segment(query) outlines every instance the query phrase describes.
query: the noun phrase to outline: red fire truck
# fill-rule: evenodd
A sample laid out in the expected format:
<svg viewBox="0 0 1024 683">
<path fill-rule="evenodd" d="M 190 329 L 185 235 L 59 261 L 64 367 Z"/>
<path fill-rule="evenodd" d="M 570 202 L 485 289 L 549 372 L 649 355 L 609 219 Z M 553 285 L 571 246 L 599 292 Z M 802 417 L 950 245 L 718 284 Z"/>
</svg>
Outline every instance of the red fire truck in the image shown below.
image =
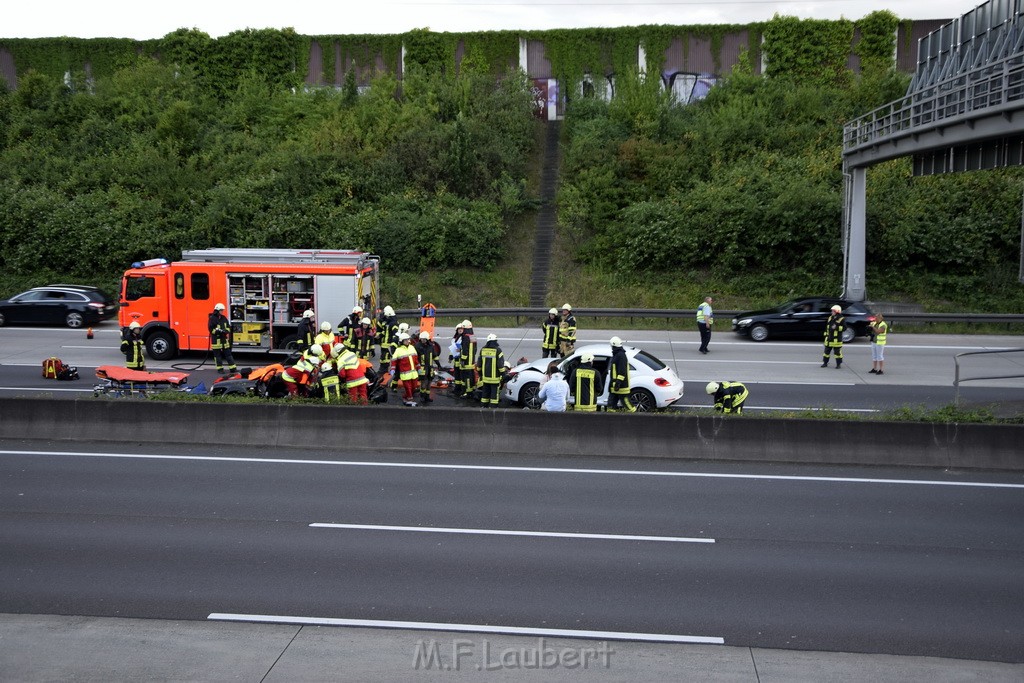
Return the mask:
<svg viewBox="0 0 1024 683">
<path fill-rule="evenodd" d="M 361 252 L 302 249 L 240 249 L 218 248 L 183 252 L 181 261 L 154 259 L 132 264 L 123 276 L 119 320 L 122 327 L 139 321 L 149 357 L 158 360 L 172 359 L 181 351 L 204 351 L 210 348 L 207 320 L 216 303 L 224 303 L 231 325 L 235 350 L 287 350 L 295 345 L 297 325 L 306 309 L 313 308 L 317 324 L 326 320 L 336 327 L 359 304 L 370 317 L 377 306 L 379 286 L 379 257 Z"/>
</svg>

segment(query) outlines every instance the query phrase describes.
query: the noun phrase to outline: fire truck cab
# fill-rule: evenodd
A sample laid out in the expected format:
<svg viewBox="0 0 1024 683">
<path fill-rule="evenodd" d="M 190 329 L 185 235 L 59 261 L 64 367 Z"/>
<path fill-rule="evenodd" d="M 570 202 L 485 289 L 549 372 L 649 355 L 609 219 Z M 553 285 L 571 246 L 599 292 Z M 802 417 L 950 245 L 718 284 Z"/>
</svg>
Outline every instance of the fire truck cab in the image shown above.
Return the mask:
<svg viewBox="0 0 1024 683">
<path fill-rule="evenodd" d="M 216 303 L 224 303 L 231 326 L 235 350 L 269 351 L 294 349 L 298 324 L 305 310 L 313 308 L 317 325 L 325 321 L 337 326 L 359 304 L 371 316 L 378 302 L 379 257 L 360 252 L 301 249 L 241 249 L 217 248 L 182 252 L 182 261 L 168 262 L 163 258 L 134 263 L 122 278 L 119 320 L 122 327 L 139 321 L 149 357 L 159 361 L 173 358 L 181 351 L 206 351 L 211 347 L 207 320 Z"/>
</svg>

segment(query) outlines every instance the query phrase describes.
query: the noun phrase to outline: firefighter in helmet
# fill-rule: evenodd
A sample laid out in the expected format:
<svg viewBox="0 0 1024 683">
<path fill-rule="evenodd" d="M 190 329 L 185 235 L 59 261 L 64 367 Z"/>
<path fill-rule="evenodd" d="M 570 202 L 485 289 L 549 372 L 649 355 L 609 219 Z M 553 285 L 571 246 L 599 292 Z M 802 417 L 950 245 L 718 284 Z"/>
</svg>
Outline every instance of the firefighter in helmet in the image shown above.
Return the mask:
<svg viewBox="0 0 1024 683">
<path fill-rule="evenodd" d="M 743 405 L 749 394 L 748 390 L 743 383 L 737 382 L 723 381 L 721 382 L 709 382 L 706 386 L 706 394 L 713 396 L 715 410 L 727 414 L 742 414 Z"/>
<path fill-rule="evenodd" d="M 145 361 L 143 353 L 144 347 L 144 343 L 141 337 L 141 326 L 137 321 L 133 321 L 129 325 L 122 338 L 120 349 L 126 358 L 126 367 L 130 369 L 141 370 L 145 370 Z"/>
<path fill-rule="evenodd" d="M 208 318 L 208 329 L 210 336 L 211 348 L 214 357 L 217 373 L 223 373 L 225 363 L 228 367 L 228 371 L 233 372 L 237 369 L 232 353 L 232 338 L 229 320 L 223 313 L 226 307 L 223 303 L 217 303 Z"/>
</svg>

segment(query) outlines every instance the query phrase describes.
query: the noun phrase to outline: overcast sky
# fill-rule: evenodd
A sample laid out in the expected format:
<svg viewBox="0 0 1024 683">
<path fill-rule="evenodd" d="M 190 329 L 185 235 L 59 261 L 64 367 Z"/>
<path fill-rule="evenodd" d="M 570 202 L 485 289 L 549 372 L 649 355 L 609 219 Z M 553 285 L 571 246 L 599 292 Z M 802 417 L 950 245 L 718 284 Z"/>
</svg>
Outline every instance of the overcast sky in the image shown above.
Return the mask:
<svg viewBox="0 0 1024 683">
<path fill-rule="evenodd" d="M 247 28 L 293 28 L 300 34 L 402 33 L 415 28 L 457 32 L 495 30 L 609 27 L 649 24 L 703 24 L 744 23 L 770 19 L 774 14 L 821 19 L 858 19 L 876 10 L 887 9 L 905 19 L 946 19 L 958 17 L 981 2 L 946 0 L 819 0 L 806 2 L 661 0 L 643 2 L 632 0 L 425 0 L 346 0 L 324 1 L 252 0 L 245 2 L 222 0 L 181 0 L 146 2 L 135 0 L 53 0 L 36 3 L 24 0 L 8 0 L 0 17 L 0 38 L 26 38 L 68 36 L 85 38 L 112 37 L 140 39 L 159 38 L 179 28 L 195 28 L 216 37 Z"/>
</svg>

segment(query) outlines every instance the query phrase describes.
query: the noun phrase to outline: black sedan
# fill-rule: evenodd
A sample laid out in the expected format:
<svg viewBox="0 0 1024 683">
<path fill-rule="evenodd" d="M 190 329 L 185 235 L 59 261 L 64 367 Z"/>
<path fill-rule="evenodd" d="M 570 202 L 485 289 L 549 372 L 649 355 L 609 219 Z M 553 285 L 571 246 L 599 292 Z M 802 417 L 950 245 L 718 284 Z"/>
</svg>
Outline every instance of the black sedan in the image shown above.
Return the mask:
<svg viewBox="0 0 1024 683">
<path fill-rule="evenodd" d="M 845 318 L 843 342 L 849 342 L 860 336 L 870 336 L 871 325 L 875 318 L 874 313 L 863 303 L 828 297 L 805 297 L 791 300 L 771 309 L 741 313 L 732 319 L 732 328 L 734 332 L 760 342 L 772 338 L 783 338 L 823 340 L 825 326 L 833 305 L 839 305 Z"/>
<path fill-rule="evenodd" d="M 0 302 L 0 326 L 8 324 L 61 325 L 78 329 L 84 325 L 91 325 L 113 317 L 117 314 L 118 306 L 108 295 L 98 288 L 81 285 L 52 285 L 43 287 L 37 287 Z"/>
</svg>

